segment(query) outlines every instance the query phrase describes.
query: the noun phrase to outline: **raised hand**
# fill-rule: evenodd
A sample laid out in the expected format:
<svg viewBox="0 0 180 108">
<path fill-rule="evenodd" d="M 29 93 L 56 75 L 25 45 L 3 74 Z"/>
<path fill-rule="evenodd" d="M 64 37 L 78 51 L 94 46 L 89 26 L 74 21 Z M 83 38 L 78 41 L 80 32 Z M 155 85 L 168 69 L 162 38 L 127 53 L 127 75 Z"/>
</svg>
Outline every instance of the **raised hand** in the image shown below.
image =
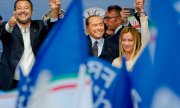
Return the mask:
<svg viewBox="0 0 180 108">
<path fill-rule="evenodd" d="M 51 18 L 58 18 L 60 9 L 60 1 L 58 0 L 50 0 L 49 3 L 49 4 L 51 8 Z"/>
<path fill-rule="evenodd" d="M 130 15 L 130 11 L 125 8 L 124 7 L 120 13 L 122 20 L 123 24 L 124 23 L 126 22 L 129 15 Z"/>
<path fill-rule="evenodd" d="M 10 27 L 14 27 L 15 26 L 17 22 L 15 16 L 13 16 L 9 19 L 8 24 Z"/>
<path fill-rule="evenodd" d="M 49 4 L 51 8 L 51 10 L 58 9 L 60 8 L 60 1 L 58 0 L 49 0 Z"/>
</svg>

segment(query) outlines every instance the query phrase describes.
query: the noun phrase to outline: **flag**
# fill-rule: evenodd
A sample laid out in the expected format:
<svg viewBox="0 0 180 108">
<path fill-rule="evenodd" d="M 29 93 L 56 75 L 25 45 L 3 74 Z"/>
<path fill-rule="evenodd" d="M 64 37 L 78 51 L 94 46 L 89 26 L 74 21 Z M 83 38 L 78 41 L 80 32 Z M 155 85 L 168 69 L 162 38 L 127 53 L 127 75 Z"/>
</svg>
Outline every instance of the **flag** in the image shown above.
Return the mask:
<svg viewBox="0 0 180 108">
<path fill-rule="evenodd" d="M 14 91 L 3 92 L 5 91 L 0 91 L 0 107 L 3 108 L 15 108 L 17 96 L 18 94 L 17 90 L 12 90 Z"/>
<path fill-rule="evenodd" d="M 87 59 L 87 48 L 86 39 L 83 28 L 82 17 L 82 9 L 81 0 L 73 0 L 70 5 L 68 9 L 66 14 L 63 19 L 57 22 L 57 23 L 49 34 L 46 40 L 42 46 L 36 59 L 36 61 L 29 76 L 21 81 L 24 82 L 20 85 L 19 92 L 19 96 L 17 102 L 17 108 L 25 107 L 34 108 L 38 107 L 39 108 L 56 108 L 60 107 L 65 108 L 83 108 L 85 104 L 87 108 L 92 108 L 91 106 L 90 86 L 89 81 L 88 74 L 86 74 L 86 66 L 85 66 Z M 59 102 L 63 99 L 64 101 Z"/>
<path fill-rule="evenodd" d="M 58 107 L 67 108 L 83 108 L 87 107 L 88 108 L 92 108 L 91 93 L 90 79 L 89 75 L 84 74 L 87 70 L 85 65 L 81 65 L 79 69 L 79 74 L 67 74 L 66 76 L 60 75 L 56 77 L 52 77 L 54 78 L 49 82 L 45 82 L 48 81 L 49 81 L 49 73 L 41 73 L 36 84 L 36 88 L 33 93 L 32 93 L 29 101 L 28 102 L 28 108 L 60 108 Z"/>
<path fill-rule="evenodd" d="M 131 86 L 132 86 L 132 91 L 131 89 L 132 95 L 134 108 L 147 108 L 145 107 L 150 108 L 146 106 L 148 101 L 147 98 L 148 97 L 150 93 L 149 92 L 151 91 L 145 91 L 148 90 L 149 86 L 151 86 L 151 85 L 150 81 L 152 80 L 152 76 L 151 74 L 153 67 L 153 62 L 151 54 L 150 55 L 149 45 L 147 45 L 145 49 L 143 51 L 139 58 L 137 60 L 131 73 L 129 73 Z"/>
<path fill-rule="evenodd" d="M 131 75 L 132 85 L 135 89 L 140 98 L 140 102 L 138 103 L 138 107 L 141 108 L 179 108 L 180 106 L 180 85 L 179 87 L 180 79 L 179 80 L 180 72 L 180 65 L 179 67 L 180 61 L 180 56 L 179 58 L 180 53 L 179 40 L 180 39 L 179 34 L 180 29 L 179 18 L 180 11 L 179 6 L 180 3 L 179 0 L 169 0 L 163 1 L 163 4 L 161 1 L 151 0 L 151 8 L 150 6 L 151 12 L 151 16 L 153 23 L 155 26 L 154 28 L 156 32 L 157 37 L 156 40 L 156 45 L 154 58 L 153 63 L 154 64 L 150 65 L 149 54 L 147 53 L 143 53 L 143 54 L 139 59 Z M 139 70 L 144 70 L 140 72 L 139 71 Z"/>
<path fill-rule="evenodd" d="M 132 106 L 131 91 L 131 87 L 129 82 L 129 78 L 127 74 L 127 72 L 125 68 L 125 61 L 122 69 L 118 69 L 114 67 L 108 62 L 105 61 L 98 58 L 90 58 L 87 63 L 88 69 L 88 71 L 91 75 L 92 82 L 93 84 L 92 88 L 93 96 L 94 108 L 133 108 Z"/>
<path fill-rule="evenodd" d="M 179 36 L 180 26 L 180 22 L 179 24 L 180 19 L 179 14 L 180 16 L 180 11 L 179 7 L 180 5 L 180 1 L 178 0 L 168 0 L 164 1 L 162 6 L 162 2 L 158 1 L 152 0 L 151 4 L 153 4 L 152 13 L 152 19 L 156 25 L 157 29 L 157 42 L 156 44 L 157 46 L 155 51 L 154 70 L 152 74 L 154 74 L 154 79 L 152 82 L 153 86 L 152 91 L 152 97 L 150 97 L 151 101 L 150 102 L 151 107 L 154 108 L 165 108 L 163 107 L 179 108 L 180 106 L 180 86 L 177 85 L 180 83 L 179 75 L 180 75 L 179 71 L 180 71 L 179 63 L 180 65 L 180 56 L 179 58 L 180 52 L 180 48 L 178 42 L 180 38 Z M 164 16 L 162 21 L 162 16 Z"/>
</svg>

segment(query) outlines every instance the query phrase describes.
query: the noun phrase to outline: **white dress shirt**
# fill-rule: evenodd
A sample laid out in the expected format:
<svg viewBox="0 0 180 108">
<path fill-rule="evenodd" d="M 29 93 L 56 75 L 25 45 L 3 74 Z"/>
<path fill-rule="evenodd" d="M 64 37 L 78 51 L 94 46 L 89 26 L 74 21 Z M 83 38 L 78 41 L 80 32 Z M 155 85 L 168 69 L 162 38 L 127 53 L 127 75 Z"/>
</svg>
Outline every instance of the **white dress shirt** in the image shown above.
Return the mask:
<svg viewBox="0 0 180 108">
<path fill-rule="evenodd" d="M 22 71 L 24 76 L 28 76 L 34 63 L 35 59 L 34 53 L 33 53 L 31 44 L 30 35 L 30 24 L 26 29 L 22 27 L 17 23 L 17 24 L 19 27 L 21 31 L 23 39 L 24 45 L 24 51 L 19 63 L 16 68 L 15 72 L 14 79 L 19 80 L 20 78 L 20 74 L 19 67 L 20 67 Z M 8 24 L 8 22 L 5 26 L 6 31 L 10 33 L 12 33 L 13 29 L 13 27 L 10 27 Z M 55 22 L 59 19 L 57 18 L 50 18 L 50 22 Z"/>
<path fill-rule="evenodd" d="M 34 63 L 35 59 L 34 53 L 33 53 L 31 45 L 30 36 L 30 24 L 26 29 L 22 27 L 18 24 L 19 27 L 21 31 L 24 44 L 24 49 L 23 54 L 17 67 L 16 67 L 14 79 L 18 80 L 20 79 L 20 75 L 18 67 L 20 67 L 22 71 L 24 76 L 28 76 Z M 13 28 L 14 27 L 10 27 L 7 23 L 6 25 L 6 31 L 10 33 L 12 32 Z"/>
</svg>

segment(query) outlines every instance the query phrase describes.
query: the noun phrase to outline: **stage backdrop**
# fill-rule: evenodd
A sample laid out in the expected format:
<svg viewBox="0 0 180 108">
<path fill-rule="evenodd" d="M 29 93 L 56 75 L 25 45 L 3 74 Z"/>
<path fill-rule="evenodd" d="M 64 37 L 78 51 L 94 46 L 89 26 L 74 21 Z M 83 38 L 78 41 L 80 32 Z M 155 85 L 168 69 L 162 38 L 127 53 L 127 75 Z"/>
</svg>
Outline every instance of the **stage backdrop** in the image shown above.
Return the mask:
<svg viewBox="0 0 180 108">
<path fill-rule="evenodd" d="M 122 7 L 126 6 L 127 7 L 133 8 L 133 6 L 134 0 L 83 0 L 84 6 L 84 10 L 89 9 L 87 8 L 97 7 L 96 9 L 98 10 L 96 14 L 103 14 L 100 12 L 102 12 L 100 8 L 104 9 L 104 11 L 106 10 L 109 5 L 113 5 L 116 4 Z M 46 13 L 49 9 L 49 0 L 30 0 L 33 2 L 34 8 L 33 15 L 33 19 L 41 19 L 45 12 Z M 3 18 L 4 20 L 8 20 L 13 14 L 13 5 L 15 0 L 0 0 L 0 14 Z M 66 11 L 66 10 L 68 6 L 72 0 L 59 0 L 61 1 L 62 9 Z M 148 15 L 149 11 L 148 13 L 149 10 L 148 8 L 149 6 L 149 0 L 146 0 L 146 11 Z M 91 14 L 95 11 L 89 11 Z"/>
</svg>

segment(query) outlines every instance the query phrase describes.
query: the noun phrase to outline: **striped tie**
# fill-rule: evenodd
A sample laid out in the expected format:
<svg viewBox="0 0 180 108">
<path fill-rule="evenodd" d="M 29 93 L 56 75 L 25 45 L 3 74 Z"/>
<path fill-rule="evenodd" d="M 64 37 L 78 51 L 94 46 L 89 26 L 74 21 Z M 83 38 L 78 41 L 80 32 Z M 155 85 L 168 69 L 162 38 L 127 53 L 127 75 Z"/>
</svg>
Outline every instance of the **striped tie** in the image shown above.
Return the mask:
<svg viewBox="0 0 180 108">
<path fill-rule="evenodd" d="M 97 56 L 98 58 L 98 44 L 97 46 L 98 42 L 99 41 L 95 41 L 93 47 L 93 52 L 94 56 Z"/>
</svg>

